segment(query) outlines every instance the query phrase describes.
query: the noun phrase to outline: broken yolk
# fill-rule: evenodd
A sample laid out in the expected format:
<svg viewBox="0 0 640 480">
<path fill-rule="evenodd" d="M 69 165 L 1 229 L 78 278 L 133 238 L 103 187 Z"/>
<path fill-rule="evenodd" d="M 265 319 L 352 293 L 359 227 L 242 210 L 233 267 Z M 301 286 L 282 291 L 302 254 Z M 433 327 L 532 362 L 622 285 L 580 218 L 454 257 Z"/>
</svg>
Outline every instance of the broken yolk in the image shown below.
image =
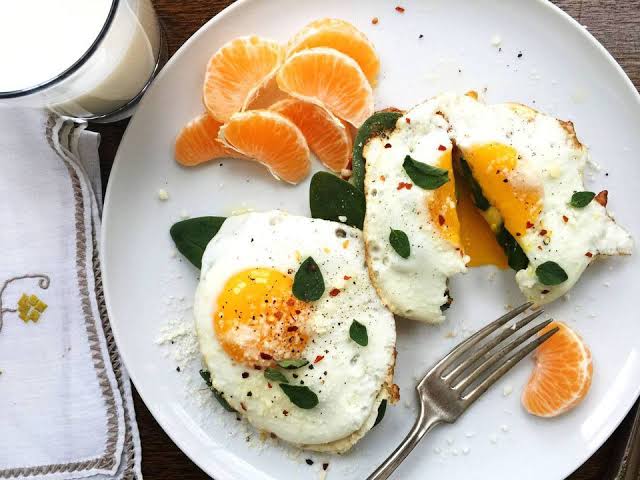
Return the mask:
<svg viewBox="0 0 640 480">
<path fill-rule="evenodd" d="M 505 270 L 508 266 L 507 258 L 502 248 L 498 243 L 494 233 L 487 222 L 473 202 L 473 198 L 470 190 L 466 182 L 461 178 L 456 184 L 458 189 L 459 195 L 457 207 L 457 212 L 460 223 L 460 235 L 462 246 L 464 253 L 471 258 L 467 266 L 472 267 L 487 265 L 494 265 Z"/>
<path fill-rule="evenodd" d="M 214 330 L 220 344 L 226 353 L 234 360 L 245 365 L 265 367 L 278 360 L 299 358 L 308 341 L 306 322 L 309 317 L 309 305 L 296 299 L 292 294 L 293 281 L 291 277 L 276 270 L 268 268 L 254 268 L 241 271 L 228 279 L 218 299 L 213 317 Z"/>
<path fill-rule="evenodd" d="M 541 211 L 541 186 L 525 184 L 514 172 L 518 161 L 517 151 L 511 147 L 503 144 L 492 143 L 473 147 L 464 153 L 464 158 L 470 166 L 474 177 L 481 187 L 484 195 L 492 206 L 496 208 L 503 219 L 506 229 L 516 238 L 524 234 L 528 224 L 535 224 Z"/>
<path fill-rule="evenodd" d="M 439 167 L 445 169 L 449 172 L 449 181 L 435 190 L 428 200 L 428 208 L 431 222 L 438 230 L 442 236 L 444 238 L 456 247 L 460 247 L 460 224 L 456 210 L 456 197 L 454 176 L 452 164 L 452 152 L 449 148 L 440 158 L 437 165 Z"/>
</svg>

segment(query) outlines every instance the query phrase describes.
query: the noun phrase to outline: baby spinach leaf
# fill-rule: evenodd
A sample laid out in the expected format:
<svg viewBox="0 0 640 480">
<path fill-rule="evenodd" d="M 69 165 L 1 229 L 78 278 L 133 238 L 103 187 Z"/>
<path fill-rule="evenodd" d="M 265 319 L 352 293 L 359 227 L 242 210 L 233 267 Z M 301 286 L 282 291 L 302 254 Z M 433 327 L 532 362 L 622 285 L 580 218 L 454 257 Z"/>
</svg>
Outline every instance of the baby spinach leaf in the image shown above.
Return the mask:
<svg viewBox="0 0 640 480">
<path fill-rule="evenodd" d="M 230 412 L 235 412 L 235 408 L 231 407 L 224 397 L 223 393 L 215 389 L 212 385 L 210 372 L 206 370 L 202 369 L 198 372 L 205 382 L 207 386 L 212 392 L 214 396 L 224 409 Z"/>
<path fill-rule="evenodd" d="M 568 279 L 567 273 L 556 262 L 548 261 L 539 265 L 536 269 L 536 274 L 541 283 L 548 286 L 559 285 Z"/>
<path fill-rule="evenodd" d="M 407 259 L 410 255 L 410 245 L 409 240 L 405 232 L 398 230 L 391 229 L 389 237 L 389 241 L 392 247 L 401 257 Z"/>
<path fill-rule="evenodd" d="M 368 346 L 368 337 L 367 330 L 366 326 L 355 320 L 353 320 L 349 330 L 349 334 L 351 339 L 358 344 L 362 346 Z"/>
<path fill-rule="evenodd" d="M 360 191 L 364 191 L 365 163 L 365 159 L 363 156 L 363 150 L 366 143 L 370 138 L 381 133 L 394 129 L 397 121 L 403 114 L 402 112 L 392 111 L 381 111 L 375 113 L 365 121 L 359 129 L 356 135 L 353 146 L 352 165 L 352 175 L 349 181 Z"/>
<path fill-rule="evenodd" d="M 509 266 L 514 270 L 517 271 L 527 268 L 530 261 L 514 237 L 506 229 L 503 224 L 496 236 L 497 240 L 502 247 L 506 254 Z"/>
<path fill-rule="evenodd" d="M 460 161 L 460 165 L 464 179 L 466 180 L 471 190 L 474 203 L 479 210 L 485 211 L 490 208 L 490 204 L 484 195 L 482 189 L 479 184 L 474 178 L 470 167 L 468 163 L 461 156 Z"/>
<path fill-rule="evenodd" d="M 264 372 L 264 377 L 269 380 L 276 382 L 285 383 L 289 383 L 288 379 L 287 378 L 283 373 L 276 369 L 272 368 L 266 368 Z"/>
<path fill-rule="evenodd" d="M 449 181 L 448 170 L 433 166 L 425 163 L 419 162 L 407 155 L 403 163 L 404 170 L 411 179 L 414 184 L 426 190 L 433 190 L 443 185 Z"/>
<path fill-rule="evenodd" d="M 319 401 L 317 395 L 306 386 L 299 386 L 280 383 L 279 386 L 293 404 L 303 409 L 310 409 L 315 407 Z"/>
<path fill-rule="evenodd" d="M 297 369 L 308 364 L 310 362 L 306 359 L 303 358 L 299 359 L 288 359 L 277 361 L 276 364 L 282 368 L 287 369 Z"/>
<path fill-rule="evenodd" d="M 292 288 L 292 292 L 295 297 L 303 301 L 314 301 L 319 299 L 324 292 L 325 286 L 322 274 L 319 267 L 312 257 L 308 257 L 300 266 L 295 276 Z"/>
<path fill-rule="evenodd" d="M 170 230 L 170 234 L 179 252 L 183 255 L 195 266 L 200 270 L 201 266 L 202 256 L 209 242 L 216 234 L 226 219 L 223 217 L 204 216 L 185 220 L 175 223 Z"/>
<path fill-rule="evenodd" d="M 574 192 L 571 198 L 570 205 L 575 208 L 583 208 L 587 206 L 593 199 L 597 195 L 593 192 L 587 191 L 582 191 L 580 192 Z"/>
<path fill-rule="evenodd" d="M 383 399 L 379 405 L 376 419 L 372 428 L 379 424 L 382 420 L 383 419 L 386 412 L 387 403 L 387 399 Z"/>
<path fill-rule="evenodd" d="M 312 217 L 339 222 L 361 229 L 363 225 L 366 207 L 364 194 L 350 183 L 328 172 L 318 172 L 312 177 L 309 195 L 310 208 Z"/>
</svg>

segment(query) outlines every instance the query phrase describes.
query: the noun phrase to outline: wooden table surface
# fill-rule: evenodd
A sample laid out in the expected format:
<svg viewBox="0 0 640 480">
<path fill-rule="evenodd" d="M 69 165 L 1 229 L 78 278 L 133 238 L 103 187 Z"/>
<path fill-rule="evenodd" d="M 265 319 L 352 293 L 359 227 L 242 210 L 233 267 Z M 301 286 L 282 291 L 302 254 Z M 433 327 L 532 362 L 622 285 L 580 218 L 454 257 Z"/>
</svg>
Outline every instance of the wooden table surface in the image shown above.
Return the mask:
<svg viewBox="0 0 640 480">
<path fill-rule="evenodd" d="M 611 53 L 623 67 L 637 88 L 640 88 L 640 0 L 555 0 L 555 3 L 584 25 Z M 206 475 L 177 448 L 156 422 L 134 389 L 136 412 L 141 436 L 143 453 L 142 460 L 143 474 L 149 479 L 181 479 L 185 480 L 206 479 Z M 227 0 L 154 0 L 157 11 L 165 27 L 168 39 L 169 54 L 173 54 L 197 29 L 231 2 Z M 629 421 L 625 421 L 612 437 L 579 469 L 568 479 L 573 480 L 608 480 L 612 478 L 609 470 L 615 462 L 616 446 L 624 440 Z M 91 125 L 91 129 L 102 133 L 100 153 L 102 167 L 103 185 L 107 184 L 110 168 L 127 122 L 123 121 L 109 125 Z"/>
</svg>

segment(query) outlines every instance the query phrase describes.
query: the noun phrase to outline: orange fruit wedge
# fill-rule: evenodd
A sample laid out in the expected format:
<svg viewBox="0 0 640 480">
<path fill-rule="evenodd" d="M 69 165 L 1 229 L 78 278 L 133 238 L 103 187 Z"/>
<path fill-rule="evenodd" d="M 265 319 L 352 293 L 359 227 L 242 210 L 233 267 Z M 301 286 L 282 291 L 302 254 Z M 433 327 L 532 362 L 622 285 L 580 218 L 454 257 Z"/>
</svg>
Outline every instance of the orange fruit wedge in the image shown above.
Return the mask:
<svg viewBox="0 0 640 480">
<path fill-rule="evenodd" d="M 284 48 L 276 42 L 256 36 L 249 36 L 235 39 L 222 46 L 210 59 L 206 70 L 203 91 L 203 100 L 206 108 L 212 117 L 220 122 L 226 122 L 234 113 L 245 110 L 252 101 L 275 74 L 282 63 L 285 55 Z"/>
<path fill-rule="evenodd" d="M 327 168 L 338 173 L 350 163 L 352 148 L 352 138 L 348 126 L 328 111 L 318 105 L 291 98 L 277 102 L 269 108 L 283 115 L 293 122 L 300 130 L 304 136 L 310 149 Z"/>
<path fill-rule="evenodd" d="M 328 47 L 342 52 L 356 61 L 362 70 L 371 85 L 375 85 L 380 68 L 380 62 L 373 45 L 364 34 L 351 24 L 343 20 L 330 18 L 325 18 L 314 21 L 307 25 L 289 41 L 287 48 L 287 56 L 307 48 Z"/>
<path fill-rule="evenodd" d="M 192 166 L 215 159 L 226 157 L 241 158 L 242 155 L 224 145 L 218 138 L 219 128 L 221 127 L 221 123 L 212 118 L 209 114 L 204 113 L 190 121 L 182 128 L 175 141 L 175 158 L 177 162 L 185 166 Z"/>
<path fill-rule="evenodd" d="M 372 88 L 357 62 L 350 57 L 332 48 L 318 47 L 299 51 L 287 59 L 278 72 L 276 77 L 279 88 L 286 93 L 296 98 L 325 107 L 338 117 L 358 127 L 374 112 L 374 105 Z"/>
<path fill-rule="evenodd" d="M 267 110 L 252 110 L 234 114 L 227 123 L 220 128 L 219 139 L 233 149 L 252 159 L 266 166 L 275 177 L 292 184 L 297 184 L 307 176 L 310 170 L 310 153 L 306 140 L 299 128 L 292 122 L 284 116 L 276 112 Z"/>
<path fill-rule="evenodd" d="M 577 333 L 561 322 L 553 322 L 540 332 L 540 336 L 557 326 L 559 331 L 539 347 L 534 352 L 535 367 L 522 395 L 522 403 L 525 409 L 531 414 L 543 417 L 553 417 L 569 411 L 580 403 L 586 395 L 592 382 L 593 370 L 591 352 Z"/>
</svg>

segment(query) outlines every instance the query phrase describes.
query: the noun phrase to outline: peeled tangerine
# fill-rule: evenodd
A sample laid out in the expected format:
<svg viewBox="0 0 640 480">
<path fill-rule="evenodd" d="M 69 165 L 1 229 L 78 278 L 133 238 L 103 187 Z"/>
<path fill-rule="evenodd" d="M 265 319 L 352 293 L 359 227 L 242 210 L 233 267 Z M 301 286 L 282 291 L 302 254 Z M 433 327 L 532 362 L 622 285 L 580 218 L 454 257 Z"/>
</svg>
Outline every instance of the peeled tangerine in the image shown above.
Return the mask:
<svg viewBox="0 0 640 480">
<path fill-rule="evenodd" d="M 177 162 L 185 166 L 194 166 L 207 161 L 225 157 L 242 158 L 242 155 L 224 145 L 218 138 L 218 133 L 222 124 L 211 117 L 208 113 L 204 113 L 192 120 L 184 126 L 176 138 L 175 147 L 175 157 Z"/>
<path fill-rule="evenodd" d="M 295 99 L 289 98 L 271 105 L 270 110 L 280 113 L 293 122 L 301 131 L 306 139 L 310 149 L 326 167 L 335 172 L 339 172 L 348 166 L 351 159 L 352 145 L 352 138 L 348 126 L 324 108 L 314 104 Z"/>
<path fill-rule="evenodd" d="M 310 170 L 310 151 L 304 136 L 298 127 L 286 117 L 279 113 L 267 110 L 252 110 L 235 114 L 220 129 L 218 138 L 226 145 L 245 156 L 266 166 L 275 177 L 292 184 L 297 184 L 307 176 Z"/>
<path fill-rule="evenodd" d="M 588 392 L 592 381 L 593 369 L 591 352 L 578 335 L 562 322 L 553 322 L 540 332 L 541 335 L 558 326 L 559 331 L 534 351 L 535 367 L 522 395 L 522 403 L 525 409 L 531 414 L 543 417 L 553 417 L 569 411 L 580 403 Z"/>
</svg>

